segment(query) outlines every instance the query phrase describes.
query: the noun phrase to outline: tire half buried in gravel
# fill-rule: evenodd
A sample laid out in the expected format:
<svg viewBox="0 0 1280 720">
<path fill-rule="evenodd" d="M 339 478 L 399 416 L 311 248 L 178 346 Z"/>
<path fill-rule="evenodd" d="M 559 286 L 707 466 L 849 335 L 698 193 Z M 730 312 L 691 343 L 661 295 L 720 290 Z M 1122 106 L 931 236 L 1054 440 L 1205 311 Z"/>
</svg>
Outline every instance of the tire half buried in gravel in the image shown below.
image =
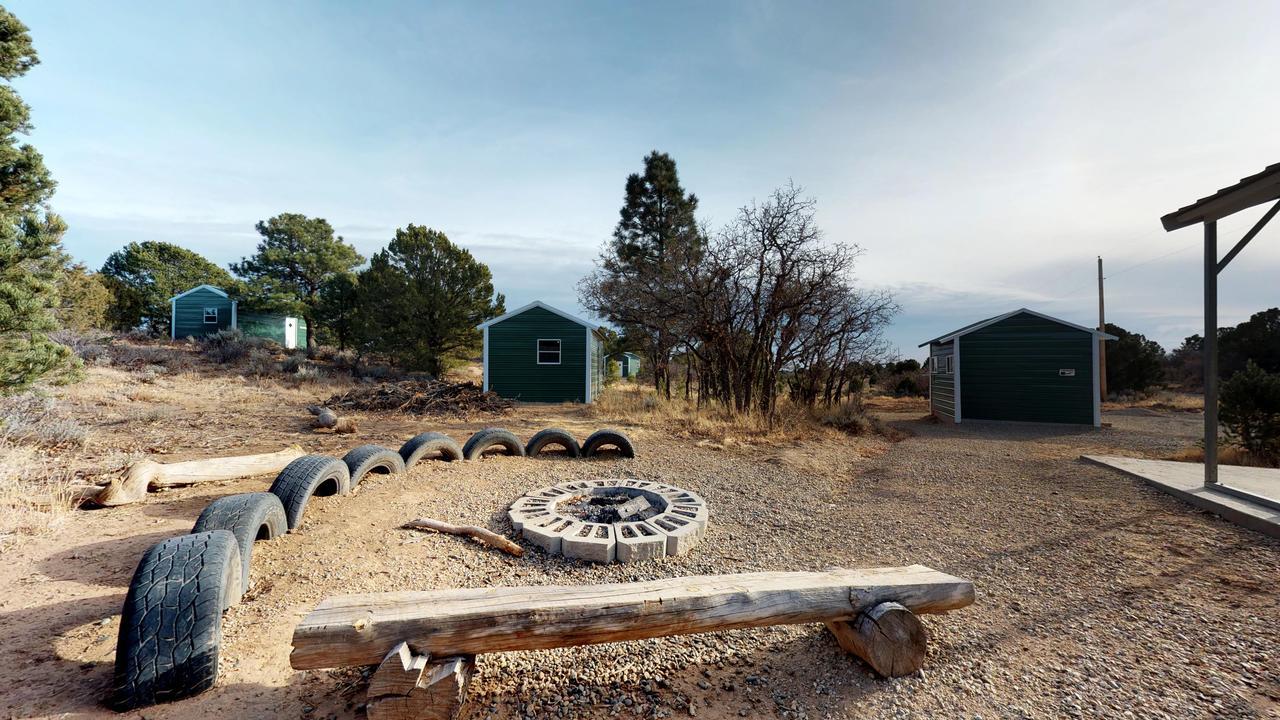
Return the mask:
<svg viewBox="0 0 1280 720">
<path fill-rule="evenodd" d="M 462 448 L 450 436 L 437 432 L 426 432 L 415 436 L 404 443 L 399 450 L 406 469 L 411 467 L 419 461 L 433 453 L 439 453 L 439 459 L 450 462 L 463 459 Z"/>
<path fill-rule="evenodd" d="M 349 471 L 349 488 L 354 489 L 369 472 L 378 472 L 388 474 L 403 472 L 405 468 L 405 462 L 398 452 L 376 445 L 368 444 L 354 448 L 342 458 Z"/>
<path fill-rule="evenodd" d="M 517 437 L 509 431 L 501 428 L 485 428 L 472 435 L 463 448 L 464 457 L 468 460 L 477 460 L 481 458 L 485 451 L 496 446 L 502 447 L 507 455 L 523 457 L 525 453 L 524 448 Z"/>
<path fill-rule="evenodd" d="M 279 497 L 284 508 L 289 530 L 295 530 L 300 526 L 306 506 L 312 496 L 346 495 L 349 491 L 350 474 L 347 465 L 343 460 L 329 456 L 312 454 L 295 459 L 278 474 L 269 491 Z"/>
<path fill-rule="evenodd" d="M 547 428 L 535 434 L 525 446 L 525 455 L 529 457 L 537 457 L 547 445 L 558 445 L 564 448 L 566 454 L 572 457 L 577 458 L 581 456 L 581 448 L 578 442 L 570 432 L 560 428 Z"/>
<path fill-rule="evenodd" d="M 117 644 L 113 688 L 108 703 L 117 712 L 193 696 L 211 687 L 217 678 L 222 630 L 222 612 L 240 599 L 240 561 L 237 540 L 229 530 L 216 530 L 170 538 L 159 542 L 144 553 L 131 581 L 123 609 Z"/>
<path fill-rule="evenodd" d="M 614 429 L 601 429 L 590 435 L 582 445 L 583 457 L 593 457 L 600 454 L 601 450 L 611 446 L 616 448 L 619 455 L 625 458 L 635 458 L 634 448 L 630 440 L 622 431 Z"/>
<path fill-rule="evenodd" d="M 257 540 L 268 540 L 287 533 L 288 525 L 283 505 L 277 496 L 269 492 L 259 492 L 233 495 L 219 498 L 210 503 L 200 515 L 192 529 L 192 534 L 222 529 L 229 531 L 236 537 L 241 561 L 241 592 L 247 592 L 250 581 L 250 571 L 253 543 Z"/>
</svg>

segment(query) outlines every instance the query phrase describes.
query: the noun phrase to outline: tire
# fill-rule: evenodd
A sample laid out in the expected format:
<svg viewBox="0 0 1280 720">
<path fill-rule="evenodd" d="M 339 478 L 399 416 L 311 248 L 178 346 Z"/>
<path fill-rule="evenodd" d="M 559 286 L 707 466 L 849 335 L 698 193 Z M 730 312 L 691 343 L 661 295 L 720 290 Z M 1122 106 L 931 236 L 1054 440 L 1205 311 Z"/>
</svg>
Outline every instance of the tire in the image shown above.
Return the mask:
<svg viewBox="0 0 1280 720">
<path fill-rule="evenodd" d="M 119 712 L 193 696 L 211 687 L 217 678 L 221 637 L 222 612 L 239 599 L 241 562 L 236 537 L 228 530 L 215 530 L 165 539 L 145 551 L 131 581 L 123 609 L 117 645 L 113 689 L 107 704 Z"/>
<path fill-rule="evenodd" d="M 588 458 L 596 456 L 603 447 L 612 446 L 616 447 L 620 456 L 626 458 L 634 458 L 635 454 L 633 445 L 627 436 L 619 430 L 613 429 L 601 429 L 589 436 L 583 444 L 582 448 L 583 456 Z"/>
<path fill-rule="evenodd" d="M 578 442 L 568 431 L 558 428 L 547 428 L 535 434 L 525 446 L 525 455 L 529 457 L 537 457 L 547 445 L 561 445 L 565 450 L 567 455 L 576 458 L 581 456 L 581 448 Z"/>
<path fill-rule="evenodd" d="M 329 456 L 312 454 L 295 459 L 278 474 L 269 491 L 279 498 L 284 508 L 289 531 L 295 530 L 300 526 L 306 506 L 312 496 L 346 495 L 350 490 L 350 474 L 345 461 Z"/>
<path fill-rule="evenodd" d="M 192 534 L 216 530 L 228 530 L 236 537 L 242 566 L 241 575 L 241 593 L 247 592 L 250 582 L 250 570 L 253 545 L 256 540 L 269 540 L 287 533 L 288 525 L 284 508 L 279 498 L 270 492 L 260 492 L 228 496 L 216 499 L 202 512 L 192 529 Z"/>
<path fill-rule="evenodd" d="M 348 469 L 350 479 L 349 488 L 354 489 L 369 472 L 377 471 L 387 474 L 391 474 L 403 472 L 405 468 L 405 463 L 399 453 L 377 445 L 368 444 L 360 446 L 351 450 L 342 458 Z"/>
<path fill-rule="evenodd" d="M 417 462 L 435 452 L 439 452 L 440 459 L 449 462 L 461 460 L 463 456 L 462 448 L 450 437 L 442 433 L 434 432 L 426 432 L 418 435 L 405 442 L 398 451 L 403 461 L 406 469 L 416 464 Z"/>
<path fill-rule="evenodd" d="M 464 457 L 468 460 L 479 460 L 485 451 L 495 446 L 500 446 L 505 449 L 507 455 L 521 457 L 525 456 L 524 449 L 519 440 L 513 433 L 501 428 L 486 428 L 472 435 L 463 448 Z"/>
</svg>

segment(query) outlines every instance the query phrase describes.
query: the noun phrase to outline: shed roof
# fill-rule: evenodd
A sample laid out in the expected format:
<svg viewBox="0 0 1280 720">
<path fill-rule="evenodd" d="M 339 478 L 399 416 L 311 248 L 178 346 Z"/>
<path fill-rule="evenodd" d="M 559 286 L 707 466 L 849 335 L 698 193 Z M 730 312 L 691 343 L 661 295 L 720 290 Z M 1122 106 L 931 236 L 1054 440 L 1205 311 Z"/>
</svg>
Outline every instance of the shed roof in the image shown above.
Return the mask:
<svg viewBox="0 0 1280 720">
<path fill-rule="evenodd" d="M 1280 199 L 1280 162 L 1269 166 L 1259 173 L 1241 179 L 1238 183 L 1224 188 L 1191 204 L 1163 216 L 1160 221 L 1167 232 L 1203 222 L 1217 220 L 1253 206 Z"/>
<path fill-rule="evenodd" d="M 227 293 L 219 288 L 208 284 L 201 284 L 186 291 L 170 298 L 170 302 L 173 302 L 181 298 L 201 290 L 209 290 L 225 298 L 229 297 Z"/>
<path fill-rule="evenodd" d="M 922 347 L 938 342 L 946 342 L 994 324 L 1019 314 L 1028 314 L 1086 332 L 1091 333 L 1103 340 L 1117 340 L 1116 336 L 1105 333 L 1093 328 L 1086 327 L 1025 308 L 1021 308 L 997 316 L 976 322 L 928 341 L 922 343 L 917 347 Z"/>
<path fill-rule="evenodd" d="M 540 301 L 535 301 L 515 310 L 477 325 L 477 329 L 483 329 L 525 312 L 536 307 L 550 312 L 594 331 L 598 330 L 599 326 L 567 313 Z"/>
</svg>

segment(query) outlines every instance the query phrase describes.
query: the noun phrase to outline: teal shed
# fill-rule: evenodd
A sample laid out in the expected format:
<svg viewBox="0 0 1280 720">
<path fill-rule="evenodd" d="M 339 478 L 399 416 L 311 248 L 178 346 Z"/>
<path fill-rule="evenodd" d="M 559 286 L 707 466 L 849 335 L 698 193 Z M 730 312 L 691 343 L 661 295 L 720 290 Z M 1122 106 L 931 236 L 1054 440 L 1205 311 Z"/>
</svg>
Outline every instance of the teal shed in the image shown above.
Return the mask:
<svg viewBox="0 0 1280 720">
<path fill-rule="evenodd" d="M 626 351 L 612 355 L 612 360 L 618 362 L 620 367 L 620 374 L 623 379 L 633 378 L 639 373 L 641 359 L 639 355 L 630 351 Z"/>
<path fill-rule="evenodd" d="M 207 284 L 202 284 L 170 298 L 171 308 L 171 339 L 205 336 L 226 329 L 240 329 L 244 334 L 270 339 L 289 349 L 293 349 L 305 344 L 306 326 L 305 320 L 299 317 L 276 314 L 239 312 L 238 301 L 231 298 L 224 290 Z"/>
<path fill-rule="evenodd" d="M 593 402 L 603 386 L 605 367 L 603 340 L 598 325 L 585 321 L 539 301 L 534 302 L 478 325 L 483 334 L 483 389 L 493 391 L 504 397 L 533 402 Z"/>
<path fill-rule="evenodd" d="M 202 284 L 177 295 L 171 298 L 171 338 L 200 337 L 225 329 L 237 327 L 238 302 L 230 298 L 226 292 L 212 285 Z"/>
<path fill-rule="evenodd" d="M 990 420 L 1101 425 L 1099 343 L 1116 337 L 1024 308 L 974 323 L 920 345 L 929 347 L 930 412 L 941 420 L 958 423 L 964 420 Z"/>
</svg>

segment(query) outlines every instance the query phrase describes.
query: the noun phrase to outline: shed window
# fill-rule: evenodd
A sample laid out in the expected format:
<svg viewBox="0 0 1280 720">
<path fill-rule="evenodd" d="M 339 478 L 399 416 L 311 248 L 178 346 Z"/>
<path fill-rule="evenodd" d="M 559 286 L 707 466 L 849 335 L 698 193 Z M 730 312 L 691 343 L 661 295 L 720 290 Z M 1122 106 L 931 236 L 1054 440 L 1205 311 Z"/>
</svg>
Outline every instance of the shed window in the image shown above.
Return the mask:
<svg viewBox="0 0 1280 720">
<path fill-rule="evenodd" d="M 943 356 L 934 356 L 930 359 L 933 361 L 933 370 L 934 374 L 952 374 L 952 355 L 945 355 Z"/>
<path fill-rule="evenodd" d="M 561 340 L 557 339 L 539 339 L 537 342 L 537 364 L 542 365 L 557 365 L 561 363 Z"/>
<path fill-rule="evenodd" d="M 211 308 L 207 307 L 203 309 L 203 322 L 206 324 L 218 324 L 218 308 L 214 307 Z"/>
</svg>

